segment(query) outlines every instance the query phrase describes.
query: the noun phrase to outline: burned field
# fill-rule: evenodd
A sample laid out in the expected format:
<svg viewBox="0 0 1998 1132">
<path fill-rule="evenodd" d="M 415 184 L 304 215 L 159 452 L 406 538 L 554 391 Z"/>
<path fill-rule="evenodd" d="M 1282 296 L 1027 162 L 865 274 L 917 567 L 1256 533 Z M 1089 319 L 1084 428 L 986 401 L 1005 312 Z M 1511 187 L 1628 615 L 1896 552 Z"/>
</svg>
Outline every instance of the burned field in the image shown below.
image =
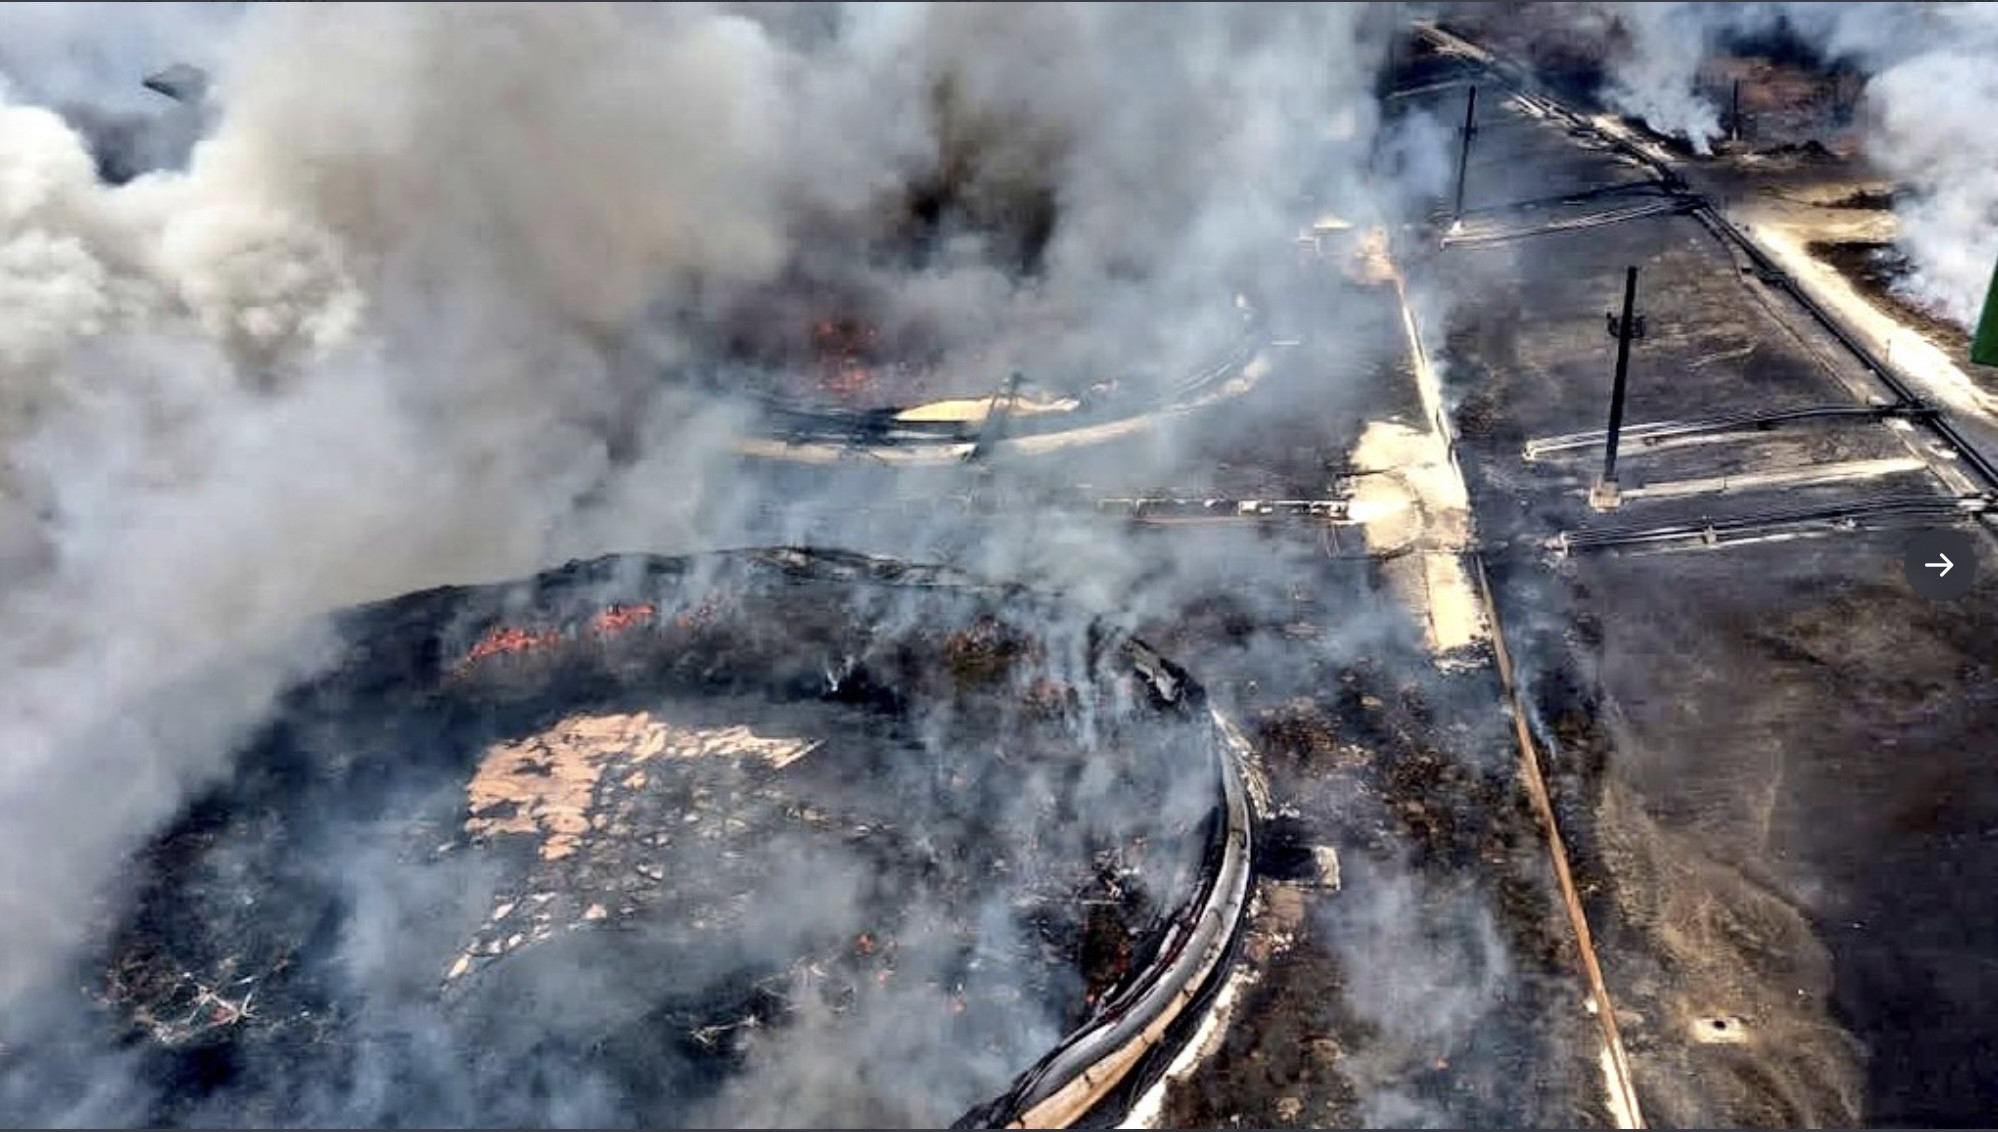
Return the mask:
<svg viewBox="0 0 1998 1132">
<path fill-rule="evenodd" d="M 202 801 L 138 861 L 132 902 L 90 982 L 107 1024 L 121 1027 L 162 1093 L 151 1120 L 164 1123 L 512 1121 L 566 1102 L 573 1118 L 656 1125 L 835 1118 L 941 1123 L 1001 1092 L 1049 1047 L 1138 984 L 1201 887 L 1219 837 L 1217 739 L 1194 684 L 1143 646 L 1059 616 L 1025 596 L 868 560 L 776 553 L 705 560 L 618 559 L 577 565 L 519 586 L 424 593 L 348 615 L 346 661 L 293 695 L 226 785 Z M 844 1050 L 835 1065 L 809 1064 L 829 1042 Z"/>
<path fill-rule="evenodd" d="M 1987 826 L 1992 798 L 1974 783 L 1994 718 L 1977 635 L 1991 618 L 1988 585 L 1944 606 L 1919 597 L 1901 577 L 1907 538 L 1943 526 L 1977 531 L 1989 500 L 1987 420 L 1918 369 L 1896 369 L 1828 283 L 1842 271 L 1878 304 L 1891 297 L 1893 265 L 1852 261 L 1851 246 L 1805 248 L 1809 223 L 1784 212 L 1791 197 L 1857 215 L 1874 206 L 1830 160 L 1772 170 L 1723 160 L 1684 168 L 1679 194 L 1735 193 L 1728 214 L 1753 221 L 1754 241 L 1730 233 L 1720 208 L 1626 218 L 1587 234 L 1529 225 L 1502 243 L 1445 250 L 1441 260 L 1469 284 L 1449 326 L 1452 378 L 1463 391 L 1463 452 L 1527 704 L 1647 1120 L 1679 1126 L 1948 1125 L 1970 1122 L 1990 1108 L 1989 1083 L 1963 1070 L 1989 1042 L 1991 918 L 1961 880 L 1982 868 L 1968 830 Z M 1656 178 L 1659 167 L 1599 132 L 1576 128 L 1508 95 L 1494 72 L 1469 67 L 1445 97 L 1460 101 L 1469 81 L 1499 90 L 1477 141 L 1491 162 L 1565 183 Z M 1602 327 L 1633 263 L 1647 331 L 1632 346 L 1616 508 L 1591 503 L 1602 471 L 1614 341 Z M 1758 181 L 1781 192 L 1777 203 L 1743 204 Z M 1766 252 L 1787 238 L 1824 262 Z M 1907 342 L 1925 325 L 1899 311 Z"/>
<path fill-rule="evenodd" d="M 1962 328 L 1911 301 L 1905 290 L 1910 271 L 1909 259 L 1894 244 L 1861 240 L 1828 240 L 1812 244 L 1809 251 L 1852 281 L 1860 293 L 1876 303 L 1894 309 L 1901 321 L 1919 328 L 1924 335 L 1945 348 L 1953 356 L 1968 356 L 1969 337 Z M 1889 207 L 1885 202 L 1871 206 L 1875 208 Z"/>
<path fill-rule="evenodd" d="M 1979 522 L 1998 480 L 1977 446 L 1998 430 L 1886 364 L 1820 294 L 1841 275 L 1884 303 L 1902 267 L 1870 256 L 1887 196 L 1797 123 L 1851 111 L 1844 80 L 1787 57 L 1701 77 L 1742 83 L 1760 129 L 1703 157 L 1597 105 L 1606 62 L 1585 36 L 1533 39 L 1528 7 L 1498 4 L 1457 14 L 1506 24 L 1538 75 L 1424 23 L 1386 52 L 1370 187 L 1281 198 L 1305 230 L 1273 238 L 1259 209 L 1224 235 L 1110 209 L 1108 274 L 1064 291 L 1055 245 L 1078 230 L 1044 134 L 942 112 L 937 170 L 796 216 L 799 244 L 759 282 L 731 288 L 697 272 L 599 345 L 612 378 L 702 411 L 648 442 L 635 414 L 599 440 L 632 480 L 577 478 L 594 517 L 583 546 L 761 546 L 787 549 L 588 559 L 514 583 L 427 590 L 335 615 L 325 655 L 132 856 L 80 961 L 0 1026 L 0 1108 L 156 1125 L 1593 1126 L 1959 1122 L 1988 1109 L 1985 955 L 1998 941 L 1976 889 L 1995 803 L 1977 773 L 1990 726 L 1990 579 L 1948 609 L 1921 601 L 1898 578 L 1909 532 Z M 1632 352 L 1618 479 L 1601 483 L 1611 356 Z M 1455 187 L 1415 158 L 1465 120 Z M 651 442 L 701 449 L 700 459 L 632 464 Z M 1634 264 L 1639 333 L 1614 308 Z"/>
<path fill-rule="evenodd" d="M 1248 934 L 1244 955 L 1256 971 L 1207 1063 L 1168 1097 L 1162 1127 L 1304 1127 L 1598 1125 L 1605 1122 L 1587 1015 L 1575 1009 L 1574 955 L 1558 914 L 1537 825 L 1523 795 L 1490 673 L 1426 678 L 1371 660 L 1319 668 L 1323 684 L 1257 700 L 1250 731 L 1271 783 L 1273 813 L 1263 833 L 1264 908 Z M 1336 847 L 1336 869 L 1327 875 L 1326 847 Z"/>
</svg>

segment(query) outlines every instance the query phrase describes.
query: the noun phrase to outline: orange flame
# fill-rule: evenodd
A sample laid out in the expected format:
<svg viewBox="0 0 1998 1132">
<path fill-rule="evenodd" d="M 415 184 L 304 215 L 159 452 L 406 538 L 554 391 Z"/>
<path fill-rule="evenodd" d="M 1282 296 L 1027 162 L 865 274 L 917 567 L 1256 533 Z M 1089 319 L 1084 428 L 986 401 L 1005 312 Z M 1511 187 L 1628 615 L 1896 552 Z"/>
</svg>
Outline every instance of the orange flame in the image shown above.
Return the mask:
<svg viewBox="0 0 1998 1132">
<path fill-rule="evenodd" d="M 502 625 L 494 628 L 472 646 L 454 671 L 460 671 L 479 661 L 495 656 L 528 652 L 561 643 L 568 636 L 560 628 L 533 631 L 513 626 Z M 650 621 L 656 616 L 657 608 L 650 602 L 630 606 L 612 605 L 592 616 L 587 623 L 587 631 L 594 636 L 613 636 Z"/>
<path fill-rule="evenodd" d="M 819 364 L 826 373 L 821 383 L 827 391 L 842 396 L 853 396 L 866 391 L 876 383 L 876 372 L 865 361 L 879 337 L 879 330 L 873 326 L 849 320 L 824 319 L 814 323 L 812 337 Z"/>
<path fill-rule="evenodd" d="M 468 664 L 495 655 L 528 651 L 558 642 L 562 634 L 553 630 L 534 633 L 510 626 L 502 626 L 494 629 L 472 647 L 464 661 Z"/>
<path fill-rule="evenodd" d="M 651 603 L 643 603 L 633 606 L 622 606 L 614 605 L 595 615 L 590 622 L 590 630 L 597 635 L 614 635 L 650 620 L 657 614 L 656 606 Z"/>
</svg>

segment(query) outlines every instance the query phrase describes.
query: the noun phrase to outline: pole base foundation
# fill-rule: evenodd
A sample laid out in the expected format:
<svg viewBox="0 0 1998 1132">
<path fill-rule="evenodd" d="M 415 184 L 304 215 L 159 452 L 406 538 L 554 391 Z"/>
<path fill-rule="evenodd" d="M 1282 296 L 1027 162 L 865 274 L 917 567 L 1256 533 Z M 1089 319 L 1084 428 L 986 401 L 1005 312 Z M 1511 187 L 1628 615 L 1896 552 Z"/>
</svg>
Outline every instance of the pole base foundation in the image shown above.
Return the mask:
<svg viewBox="0 0 1998 1132">
<path fill-rule="evenodd" d="M 1623 501 L 1618 483 L 1612 480 L 1599 481 L 1590 491 L 1589 505 L 1596 510 L 1614 510 L 1620 508 Z"/>
</svg>

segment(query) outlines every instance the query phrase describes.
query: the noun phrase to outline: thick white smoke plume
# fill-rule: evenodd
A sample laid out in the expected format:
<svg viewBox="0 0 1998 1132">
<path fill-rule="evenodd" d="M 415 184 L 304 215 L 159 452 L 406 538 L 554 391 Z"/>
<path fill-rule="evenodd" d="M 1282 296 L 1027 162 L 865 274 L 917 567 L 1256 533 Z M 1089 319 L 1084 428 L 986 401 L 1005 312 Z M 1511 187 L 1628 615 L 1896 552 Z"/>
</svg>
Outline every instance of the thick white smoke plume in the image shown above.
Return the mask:
<svg viewBox="0 0 1998 1132">
<path fill-rule="evenodd" d="M 47 978 L 89 931 L 94 902 L 125 852 L 171 814 L 315 652 L 294 630 L 322 609 L 441 583 L 518 576 L 578 554 L 725 545 L 754 500 L 726 463 L 737 415 L 658 378 L 712 361 L 699 328 L 742 315 L 790 280 L 878 295 L 884 319 L 923 322 L 996 381 L 1009 369 L 1165 368 L 1196 351 L 1238 281 L 1324 199 L 1392 195 L 1367 180 L 1381 20 L 1354 6 L 423 5 L 0 5 L 0 625 L 0 1005 Z M 150 151 L 146 123 L 181 112 L 139 82 L 182 60 L 212 70 L 204 137 L 185 155 Z M 915 188 L 944 201 L 920 263 L 878 254 L 907 221 Z M 102 177 L 106 146 L 151 170 L 115 187 Z M 79 129 L 115 116 L 124 132 Z M 260 648 L 269 663 L 225 665 Z"/>
<path fill-rule="evenodd" d="M 1913 190 L 1896 207 L 1900 224 L 1899 240 L 1915 268 L 1908 285 L 1913 295 L 1932 304 L 1939 313 L 1967 328 L 1975 326 L 1998 255 L 1998 134 L 1991 129 L 1998 107 L 1998 14 L 1985 5 L 1966 5 L 1955 21 L 1961 32 L 1949 44 L 1915 54 L 1884 69 L 1869 82 L 1868 154 L 1884 171 Z"/>
<path fill-rule="evenodd" d="M 1802 3 L 1701 4 L 1676 2 L 1656 4 L 1616 4 L 1609 13 L 1595 15 L 1623 34 L 1623 48 L 1612 56 L 1605 96 L 1614 107 L 1667 134 L 1683 137 L 1703 155 L 1723 133 L 1722 109 L 1697 83 L 1702 68 L 1728 39 L 1789 31 L 1820 50 L 1828 62 L 1851 61 L 1864 64 L 1889 58 L 1919 36 L 1914 27 L 1924 14 L 1893 10 L 1927 8 L 1920 4 Z"/>
<path fill-rule="evenodd" d="M 21 2 L 4 5 L 5 37 L 0 39 L 0 69 L 15 97 L 67 108 L 138 113 L 161 110 L 157 96 L 133 80 L 149 77 L 173 61 L 204 68 L 214 64 L 231 28 L 241 16 L 243 5 L 233 3 L 156 5 L 128 11 L 99 3 Z"/>
<path fill-rule="evenodd" d="M 110 10 L 97 3 L 6 3 L 0 26 L 0 98 L 58 108 L 72 126 L 92 141 L 102 172 L 119 181 L 142 169 L 181 165 L 202 124 L 198 106 L 168 106 L 158 93 L 132 80 L 135 74 L 148 79 L 161 71 L 163 59 L 197 69 L 210 67 L 243 5 L 232 3 L 197 5 L 166 4 L 129 12 Z"/>
<path fill-rule="evenodd" d="M 1615 62 L 1605 95 L 1611 105 L 1662 132 L 1687 138 L 1699 153 L 1710 152 L 1711 141 L 1721 133 L 1720 109 L 1694 86 L 1699 68 L 1706 59 L 1716 30 L 1697 4 L 1624 5 L 1620 23 L 1630 40 L 1630 50 Z"/>
<path fill-rule="evenodd" d="M 1696 85 L 1701 67 L 1729 38 L 1787 32 L 1827 61 L 1848 63 L 1869 76 L 1862 104 L 1863 144 L 1870 160 L 1909 190 L 1898 206 L 1901 245 L 1914 266 L 1909 293 L 1944 316 L 1969 328 L 1980 311 L 1998 249 L 1998 140 L 1987 124 L 1998 114 L 1998 84 L 1991 62 L 1998 50 L 1998 9 L 1977 3 L 1758 3 L 1752 4 L 1613 4 L 1611 15 L 1626 37 L 1625 48 L 1612 57 L 1606 94 L 1612 105 L 1665 133 L 1682 136 L 1703 154 L 1722 132 L 1720 108 Z"/>
</svg>

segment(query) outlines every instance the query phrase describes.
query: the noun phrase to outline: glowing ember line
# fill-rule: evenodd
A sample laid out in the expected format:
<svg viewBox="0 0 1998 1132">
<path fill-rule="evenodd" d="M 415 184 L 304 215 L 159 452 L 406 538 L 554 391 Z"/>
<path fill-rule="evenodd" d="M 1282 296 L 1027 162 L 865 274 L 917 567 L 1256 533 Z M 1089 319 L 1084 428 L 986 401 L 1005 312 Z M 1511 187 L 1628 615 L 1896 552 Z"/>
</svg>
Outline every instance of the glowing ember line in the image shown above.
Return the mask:
<svg viewBox="0 0 1998 1132">
<path fill-rule="evenodd" d="M 569 635 L 559 628 L 532 631 L 513 626 L 500 626 L 493 629 L 471 647 L 456 669 L 461 670 L 474 663 L 494 656 L 523 653 L 562 643 Z M 651 621 L 656 617 L 657 607 L 650 602 L 633 605 L 612 605 L 592 616 L 587 623 L 587 633 L 599 637 L 614 636 Z"/>
<path fill-rule="evenodd" d="M 512 626 L 502 626 L 493 630 L 473 646 L 463 662 L 468 664 L 491 656 L 528 651 L 558 642 L 562 635 L 554 630 L 532 633 Z"/>
<path fill-rule="evenodd" d="M 651 620 L 657 613 L 656 606 L 650 603 L 643 603 L 632 606 L 612 606 L 597 614 L 590 622 L 590 631 L 600 635 L 614 635 Z"/>
</svg>

